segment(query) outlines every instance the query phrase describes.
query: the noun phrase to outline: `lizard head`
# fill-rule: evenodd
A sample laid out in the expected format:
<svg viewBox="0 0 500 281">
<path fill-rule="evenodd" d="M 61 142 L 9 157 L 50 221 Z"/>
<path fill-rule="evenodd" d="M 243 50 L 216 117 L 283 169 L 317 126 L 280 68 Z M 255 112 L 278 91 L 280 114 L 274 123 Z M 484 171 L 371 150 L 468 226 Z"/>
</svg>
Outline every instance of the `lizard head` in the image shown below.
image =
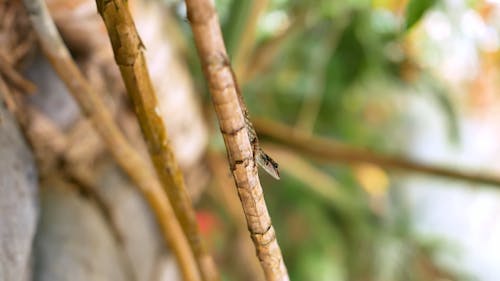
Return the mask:
<svg viewBox="0 0 500 281">
<path fill-rule="evenodd" d="M 277 162 L 276 162 L 269 156 L 262 151 L 259 152 L 256 158 L 257 163 L 270 175 L 274 178 L 278 180 L 280 179 L 279 171 L 278 168 L 279 166 Z"/>
</svg>

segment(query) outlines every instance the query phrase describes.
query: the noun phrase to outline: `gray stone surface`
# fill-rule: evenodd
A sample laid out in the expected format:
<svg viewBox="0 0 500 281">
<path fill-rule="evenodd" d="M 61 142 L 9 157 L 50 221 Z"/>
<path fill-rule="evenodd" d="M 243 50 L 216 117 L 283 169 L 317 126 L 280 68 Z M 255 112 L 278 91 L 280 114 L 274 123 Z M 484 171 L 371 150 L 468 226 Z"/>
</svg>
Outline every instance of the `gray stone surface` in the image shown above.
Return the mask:
<svg viewBox="0 0 500 281">
<path fill-rule="evenodd" d="M 88 280 L 97 281 L 117 281 L 134 280 L 127 263 L 122 249 L 118 243 L 114 234 L 99 207 L 93 200 L 80 194 L 75 186 L 54 178 L 44 183 L 40 191 L 42 212 L 35 240 L 34 251 L 34 271 L 35 281 L 84 281 Z"/>
<path fill-rule="evenodd" d="M 113 164 L 105 164 L 101 169 L 101 175 L 98 180 L 96 191 L 104 204 L 107 206 L 110 218 L 119 234 L 132 270 L 136 280 L 157 280 L 159 272 L 159 262 L 163 261 L 162 257 L 168 253 L 160 235 L 159 227 L 149 207 L 146 203 L 142 196 L 121 171 L 118 167 Z"/>
<path fill-rule="evenodd" d="M 30 265 L 31 247 L 36 225 L 38 213 L 37 202 L 37 175 L 33 157 L 13 117 L 6 109 L 0 98 L 0 280 L 7 281 L 30 280 Z"/>
<path fill-rule="evenodd" d="M 37 53 L 29 67 L 26 71 L 26 77 L 31 81 L 37 85 L 37 91 L 32 95 L 28 96 L 28 101 L 37 108 L 51 120 L 61 128 L 66 129 L 79 118 L 79 110 L 78 106 L 71 95 L 69 94 L 65 85 L 60 79 L 46 58 L 42 54 Z"/>
</svg>

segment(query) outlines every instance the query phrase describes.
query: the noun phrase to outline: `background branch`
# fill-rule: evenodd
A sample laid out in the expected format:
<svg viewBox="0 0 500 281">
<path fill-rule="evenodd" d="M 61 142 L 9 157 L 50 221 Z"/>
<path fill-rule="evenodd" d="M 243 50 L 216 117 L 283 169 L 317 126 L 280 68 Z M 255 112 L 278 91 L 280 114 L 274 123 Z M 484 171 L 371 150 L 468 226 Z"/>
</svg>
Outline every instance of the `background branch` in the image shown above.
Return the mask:
<svg viewBox="0 0 500 281">
<path fill-rule="evenodd" d="M 250 2 L 249 14 L 247 15 L 245 23 L 240 33 L 241 37 L 235 50 L 233 58 L 234 63 L 234 70 L 237 77 L 242 77 L 243 73 L 248 62 L 252 51 L 254 48 L 256 40 L 257 27 L 260 17 L 265 10 L 268 4 L 268 0 L 255 0 Z"/>
<path fill-rule="evenodd" d="M 274 140 L 291 147 L 302 153 L 309 155 L 322 160 L 329 161 L 352 163 L 366 162 L 378 165 L 382 167 L 387 168 L 410 172 L 420 173 L 435 176 L 445 177 L 451 179 L 460 180 L 477 183 L 500 186 L 500 178 L 477 173 L 464 172 L 438 166 L 423 164 L 399 157 L 383 155 L 366 150 L 354 147 L 328 139 L 315 136 L 311 136 L 286 125 L 276 122 L 264 119 L 256 118 L 254 122 L 255 127 L 259 134 L 269 137 Z"/>
<path fill-rule="evenodd" d="M 104 104 L 101 98 L 89 84 L 79 70 L 61 39 L 43 1 L 39 0 L 23 0 L 44 53 L 59 76 L 78 103 L 84 115 L 88 117 L 114 157 L 123 170 L 128 174 L 143 194 L 155 213 L 161 227 L 163 236 L 177 258 L 185 280 L 198 280 L 195 261 L 186 238 L 168 200 L 157 179 L 156 175 L 147 169 L 148 165 L 128 143 L 115 124 L 111 115 Z"/>
<path fill-rule="evenodd" d="M 306 24 L 306 11 L 300 11 L 291 19 L 291 23 L 283 30 L 278 34 L 256 47 L 244 67 L 240 72 L 237 72 L 239 78 L 239 82 L 243 85 L 254 78 L 259 74 L 266 73 L 275 61 L 279 54 L 285 47 L 288 42 L 303 29 Z"/>
</svg>

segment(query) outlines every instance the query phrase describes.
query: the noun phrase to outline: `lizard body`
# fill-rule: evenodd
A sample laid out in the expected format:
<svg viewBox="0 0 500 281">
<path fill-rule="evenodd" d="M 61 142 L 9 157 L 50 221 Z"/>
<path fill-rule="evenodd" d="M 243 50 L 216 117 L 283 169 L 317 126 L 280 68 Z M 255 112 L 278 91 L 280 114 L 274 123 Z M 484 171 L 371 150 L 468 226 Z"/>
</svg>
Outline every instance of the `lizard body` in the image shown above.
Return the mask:
<svg viewBox="0 0 500 281">
<path fill-rule="evenodd" d="M 250 120 L 249 113 L 245 103 L 240 89 L 237 83 L 236 76 L 227 57 L 225 56 L 224 64 L 230 69 L 235 86 L 238 98 L 239 104 L 244 116 L 245 126 L 247 130 L 249 140 L 252 146 L 253 154 L 255 162 L 262 168 L 270 175 L 279 181 L 280 177 L 278 167 L 279 166 L 277 162 L 273 160 L 270 156 L 266 154 L 260 146 L 257 134 Z"/>
</svg>

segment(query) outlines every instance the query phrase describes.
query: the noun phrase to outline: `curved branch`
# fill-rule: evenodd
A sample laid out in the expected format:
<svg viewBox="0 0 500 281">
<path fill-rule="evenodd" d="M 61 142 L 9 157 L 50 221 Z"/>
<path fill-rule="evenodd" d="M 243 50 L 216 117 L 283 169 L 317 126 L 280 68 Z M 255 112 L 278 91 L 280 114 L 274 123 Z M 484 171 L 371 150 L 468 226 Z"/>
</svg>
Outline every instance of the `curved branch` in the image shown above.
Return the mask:
<svg viewBox="0 0 500 281">
<path fill-rule="evenodd" d="M 354 147 L 328 139 L 304 134 L 286 125 L 273 121 L 262 119 L 255 119 L 254 124 L 257 131 L 262 135 L 269 137 L 274 140 L 291 147 L 302 153 L 309 155 L 321 160 L 338 162 L 355 163 L 363 162 L 372 163 L 380 166 L 386 168 L 410 172 L 418 173 L 483 184 L 500 186 L 500 178 L 482 174 L 465 172 L 438 166 L 418 163 L 410 160 L 398 157 L 379 154 L 366 150 Z"/>
<path fill-rule="evenodd" d="M 256 42 L 256 37 L 258 20 L 265 10 L 268 5 L 268 0 L 254 0 L 250 2 L 249 12 L 241 32 L 241 37 L 239 41 L 238 45 L 234 53 L 233 63 L 236 77 L 242 77 L 243 72 L 245 69 L 245 65 L 248 63 L 251 52 Z"/>
<path fill-rule="evenodd" d="M 58 75 L 65 84 L 78 103 L 84 115 L 91 120 L 94 127 L 106 144 L 112 155 L 120 166 L 130 177 L 140 190 L 155 213 L 165 239 L 167 243 L 177 258 L 185 280 L 194 281 L 199 280 L 196 263 L 186 238 L 165 193 L 162 189 L 155 174 L 147 168 L 147 164 L 144 160 L 127 141 L 114 122 L 102 99 L 86 80 L 71 57 L 58 32 L 43 0 L 23 0 L 43 51 Z"/>
<path fill-rule="evenodd" d="M 147 67 L 143 44 L 136 30 L 135 24 L 129 11 L 126 1 L 120 0 L 96 0 L 98 10 L 106 26 L 113 49 L 115 60 L 119 68 L 129 96 L 134 106 L 135 111 L 152 160 L 161 183 L 166 191 L 175 213 L 179 220 L 196 258 L 202 279 L 206 281 L 218 280 L 219 276 L 212 258 L 207 251 L 201 237 L 196 218 L 195 212 L 184 182 L 184 179 L 168 139 L 168 135 L 164 121 L 160 116 L 158 100 Z M 197 270 L 193 267 L 192 274 Z"/>
</svg>

